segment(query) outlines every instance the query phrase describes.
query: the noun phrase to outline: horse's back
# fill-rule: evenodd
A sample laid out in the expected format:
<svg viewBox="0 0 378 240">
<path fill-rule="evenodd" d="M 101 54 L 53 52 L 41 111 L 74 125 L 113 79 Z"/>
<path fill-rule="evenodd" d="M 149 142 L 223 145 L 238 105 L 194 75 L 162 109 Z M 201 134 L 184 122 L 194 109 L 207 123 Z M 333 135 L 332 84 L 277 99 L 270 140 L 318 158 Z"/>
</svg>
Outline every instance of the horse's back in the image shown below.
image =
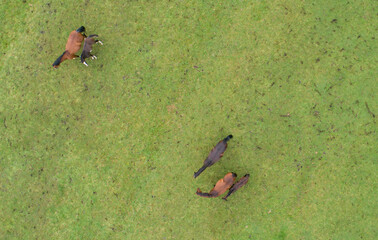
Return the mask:
<svg viewBox="0 0 378 240">
<path fill-rule="evenodd" d="M 66 49 L 70 54 L 74 54 L 80 50 L 83 39 L 84 41 L 84 36 L 80 33 L 74 30 L 70 34 L 66 45 Z"/>
<path fill-rule="evenodd" d="M 84 51 L 86 51 L 90 52 L 92 50 L 92 46 L 95 42 L 95 39 L 91 37 L 87 37 L 84 41 L 84 48 L 83 46 Z"/>
</svg>

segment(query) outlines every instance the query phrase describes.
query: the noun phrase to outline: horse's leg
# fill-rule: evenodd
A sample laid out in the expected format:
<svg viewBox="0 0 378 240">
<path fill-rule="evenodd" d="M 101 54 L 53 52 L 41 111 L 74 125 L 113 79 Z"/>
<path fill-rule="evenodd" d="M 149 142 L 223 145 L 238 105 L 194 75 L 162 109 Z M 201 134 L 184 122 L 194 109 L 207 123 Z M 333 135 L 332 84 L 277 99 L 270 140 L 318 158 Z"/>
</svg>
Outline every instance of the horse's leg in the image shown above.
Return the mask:
<svg viewBox="0 0 378 240">
<path fill-rule="evenodd" d="M 102 41 L 98 40 L 95 40 L 96 43 L 101 43 L 99 44 L 103 45 Z"/>
</svg>

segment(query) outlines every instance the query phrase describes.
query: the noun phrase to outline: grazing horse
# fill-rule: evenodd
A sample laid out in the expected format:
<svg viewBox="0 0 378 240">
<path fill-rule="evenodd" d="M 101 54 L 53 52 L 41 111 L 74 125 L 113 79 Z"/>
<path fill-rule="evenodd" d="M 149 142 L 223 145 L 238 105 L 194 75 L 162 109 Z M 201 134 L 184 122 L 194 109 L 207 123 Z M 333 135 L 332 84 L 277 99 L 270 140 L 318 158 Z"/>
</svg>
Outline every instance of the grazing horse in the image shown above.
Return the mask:
<svg viewBox="0 0 378 240">
<path fill-rule="evenodd" d="M 88 65 L 85 60 L 85 59 L 90 57 L 93 59 L 97 59 L 97 57 L 96 56 L 91 54 L 92 50 L 92 45 L 96 43 L 100 43 L 102 46 L 103 44 L 100 40 L 94 39 L 99 36 L 96 34 L 92 34 L 94 35 L 91 35 L 84 40 L 84 44 L 83 51 L 81 55 L 81 61 L 84 65 L 88 66 Z"/>
<path fill-rule="evenodd" d="M 227 148 L 227 142 L 234 136 L 230 135 L 224 139 L 219 142 L 212 150 L 208 156 L 205 160 L 202 167 L 196 172 L 194 174 L 194 178 L 198 177 L 207 167 L 211 166 L 218 161 L 223 156 L 224 152 Z"/>
<path fill-rule="evenodd" d="M 221 199 L 228 201 L 227 200 L 227 198 L 233 193 L 243 186 L 248 182 L 249 178 L 249 176 L 251 175 L 247 174 L 244 176 L 236 183 L 231 187 L 227 195 Z"/>
<path fill-rule="evenodd" d="M 75 53 L 76 53 L 80 50 L 82 42 L 86 36 L 85 33 L 85 28 L 86 27 L 82 26 L 76 30 L 72 31 L 69 36 L 68 41 L 67 41 L 65 50 L 62 55 L 58 57 L 52 66 L 55 68 L 58 68 L 60 64 L 61 63 L 67 59 L 73 59 L 80 56 L 75 55 Z"/>
<path fill-rule="evenodd" d="M 213 197 L 217 197 L 221 195 L 227 191 L 234 183 L 235 180 L 237 176 L 235 173 L 227 173 L 224 178 L 220 179 L 216 184 L 212 190 L 208 193 L 202 193 L 200 189 L 198 187 L 196 194 L 202 197 L 213 198 Z"/>
</svg>

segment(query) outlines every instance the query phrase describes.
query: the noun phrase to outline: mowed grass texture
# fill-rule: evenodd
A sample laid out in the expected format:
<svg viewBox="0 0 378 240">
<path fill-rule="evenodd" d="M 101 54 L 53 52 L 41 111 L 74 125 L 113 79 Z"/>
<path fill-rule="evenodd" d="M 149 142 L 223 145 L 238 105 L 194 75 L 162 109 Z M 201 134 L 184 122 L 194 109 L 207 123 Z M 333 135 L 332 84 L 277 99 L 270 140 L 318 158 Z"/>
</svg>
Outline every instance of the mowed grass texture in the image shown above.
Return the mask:
<svg viewBox="0 0 378 240">
<path fill-rule="evenodd" d="M 127 1 L 70 1 L 61 2 L 41 1 L 1 1 L 0 54 L 0 239 L 344 239 L 374 239 L 377 234 L 377 138 L 376 134 L 377 90 L 376 1 Z M 98 34 L 105 45 L 95 45 L 93 53 L 99 58 L 95 61 L 89 60 L 86 68 L 78 59 L 63 62 L 58 70 L 50 66 L 64 50 L 68 34 L 82 25 L 86 26 L 87 34 Z M 195 193 L 197 187 L 209 191 L 218 180 L 231 170 L 240 177 L 249 172 L 250 182 L 227 200 L 199 198 Z M 194 180 L 193 173 L 198 170 L 214 145 L 229 134 L 233 134 L 223 158 Z"/>
</svg>

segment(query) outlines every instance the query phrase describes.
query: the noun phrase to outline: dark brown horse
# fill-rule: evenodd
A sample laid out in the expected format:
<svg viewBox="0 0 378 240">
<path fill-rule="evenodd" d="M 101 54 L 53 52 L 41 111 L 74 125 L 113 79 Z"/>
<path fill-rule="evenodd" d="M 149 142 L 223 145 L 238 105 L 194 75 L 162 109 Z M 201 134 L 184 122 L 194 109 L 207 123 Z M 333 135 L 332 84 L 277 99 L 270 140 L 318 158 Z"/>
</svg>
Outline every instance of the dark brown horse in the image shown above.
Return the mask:
<svg viewBox="0 0 378 240">
<path fill-rule="evenodd" d="M 80 57 L 81 57 L 81 61 L 84 65 L 88 66 L 88 65 L 85 60 L 85 59 L 90 57 L 93 59 L 97 59 L 97 57 L 96 56 L 91 54 L 92 50 L 92 48 L 93 44 L 98 43 L 100 43 L 102 46 L 103 44 L 100 40 L 94 39 L 98 37 L 98 35 L 94 34 L 89 36 L 84 40 L 84 44 L 83 51 Z"/>
<path fill-rule="evenodd" d="M 226 199 L 233 193 L 243 186 L 248 182 L 249 178 L 249 176 L 251 175 L 247 174 L 244 176 L 236 183 L 231 187 L 228 193 L 225 197 L 221 198 L 224 200 L 228 200 Z"/>
<path fill-rule="evenodd" d="M 208 193 L 202 193 L 202 192 L 198 187 L 196 194 L 202 197 L 213 198 L 213 197 L 217 197 L 221 195 L 227 191 L 233 184 L 237 176 L 235 173 L 227 173 L 224 178 L 220 179 L 216 184 L 212 190 Z"/>
<path fill-rule="evenodd" d="M 227 142 L 234 136 L 230 135 L 224 139 L 219 142 L 212 150 L 208 156 L 205 160 L 202 167 L 196 172 L 194 174 L 194 178 L 198 177 L 206 168 L 211 166 L 218 161 L 223 156 L 224 152 L 227 148 Z"/>
<path fill-rule="evenodd" d="M 86 36 L 85 33 L 85 28 L 86 27 L 82 26 L 76 30 L 72 31 L 69 36 L 68 41 L 67 41 L 65 50 L 61 56 L 56 59 L 52 66 L 55 68 L 58 68 L 60 64 L 61 63 L 67 59 L 74 59 L 80 56 L 75 55 L 75 53 L 76 53 L 80 50 L 82 42 Z"/>
</svg>

